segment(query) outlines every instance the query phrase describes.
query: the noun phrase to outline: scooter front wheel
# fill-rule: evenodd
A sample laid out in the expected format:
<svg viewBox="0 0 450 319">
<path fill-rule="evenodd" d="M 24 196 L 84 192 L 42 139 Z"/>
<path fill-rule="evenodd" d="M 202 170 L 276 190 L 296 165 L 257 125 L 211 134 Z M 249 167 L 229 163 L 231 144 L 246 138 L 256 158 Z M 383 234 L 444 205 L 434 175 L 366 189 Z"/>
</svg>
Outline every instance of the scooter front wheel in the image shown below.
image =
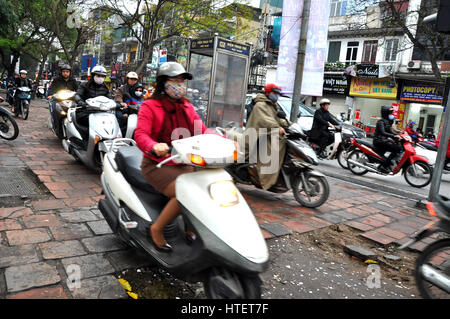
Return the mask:
<svg viewBox="0 0 450 319">
<path fill-rule="evenodd" d="M 348 156 L 348 152 L 345 149 L 341 148 L 338 151 L 337 156 L 336 154 L 337 160 L 338 162 L 341 167 L 345 169 L 349 169 L 347 160 Z"/>
<path fill-rule="evenodd" d="M 432 170 L 430 166 L 425 162 L 421 161 L 417 161 L 407 167 L 404 172 L 404 177 L 407 183 L 412 186 L 418 188 L 424 187 L 428 185 L 431 181 L 432 177 Z"/>
<path fill-rule="evenodd" d="M 16 139 L 19 133 L 19 129 L 17 124 L 13 117 L 7 112 L 5 111 L 0 110 L 0 137 L 7 140 L 12 140 Z"/>
<path fill-rule="evenodd" d="M 295 177 L 292 183 L 292 188 L 295 199 L 304 207 L 313 208 L 321 206 L 328 199 L 329 195 L 329 185 L 325 177 L 321 176 L 317 176 L 306 173 L 302 173 Z"/>
<path fill-rule="evenodd" d="M 423 250 L 422 254 L 418 258 L 416 262 L 414 275 L 418 289 L 423 298 L 432 299 L 448 299 L 450 296 L 449 285 L 444 283 L 447 282 L 450 275 L 450 265 L 448 257 L 450 253 L 450 239 L 443 239 L 435 242 Z"/>
<path fill-rule="evenodd" d="M 208 273 L 204 282 L 204 287 L 207 298 L 212 299 L 261 299 L 261 281 L 258 276 L 252 277 L 238 274 L 225 268 L 212 268 Z"/>
<path fill-rule="evenodd" d="M 21 111 L 23 120 L 27 120 L 29 113 L 29 105 L 28 101 L 24 100 L 23 102 L 22 100 L 21 107 Z"/>
</svg>

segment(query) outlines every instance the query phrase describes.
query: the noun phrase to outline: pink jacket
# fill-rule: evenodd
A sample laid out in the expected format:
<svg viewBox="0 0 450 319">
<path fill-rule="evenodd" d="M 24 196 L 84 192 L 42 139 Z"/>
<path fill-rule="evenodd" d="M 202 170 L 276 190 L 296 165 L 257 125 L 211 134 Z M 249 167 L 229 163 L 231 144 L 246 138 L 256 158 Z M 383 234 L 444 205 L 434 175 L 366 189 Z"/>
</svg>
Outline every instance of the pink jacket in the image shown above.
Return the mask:
<svg viewBox="0 0 450 319">
<path fill-rule="evenodd" d="M 160 100 L 150 99 L 143 102 L 139 110 L 137 126 L 135 130 L 134 137 L 138 147 L 143 152 L 145 157 L 149 158 L 159 163 L 167 157 L 157 158 L 151 154 L 151 150 L 155 144 L 160 143 L 157 139 L 164 124 L 165 112 Z M 185 100 L 184 102 L 184 106 L 187 110 L 189 117 L 192 121 L 196 120 L 201 121 L 192 104 Z M 201 134 L 208 133 L 216 133 L 207 129 L 205 125 L 201 122 Z M 167 163 L 167 165 L 178 165 L 172 161 Z"/>
</svg>

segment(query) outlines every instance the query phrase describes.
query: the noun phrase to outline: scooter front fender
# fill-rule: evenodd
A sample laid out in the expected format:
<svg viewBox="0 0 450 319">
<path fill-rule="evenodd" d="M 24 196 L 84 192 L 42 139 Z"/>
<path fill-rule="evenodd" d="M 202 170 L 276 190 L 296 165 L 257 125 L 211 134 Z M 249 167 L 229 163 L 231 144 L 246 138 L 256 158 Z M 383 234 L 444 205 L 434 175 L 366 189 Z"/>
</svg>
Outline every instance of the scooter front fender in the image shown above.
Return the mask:
<svg viewBox="0 0 450 319">
<path fill-rule="evenodd" d="M 269 257 L 268 249 L 258 224 L 250 208 L 241 193 L 236 189 L 238 198 L 238 202 L 232 206 L 222 207 L 213 199 L 210 193 L 210 188 L 213 183 L 226 181 L 232 181 L 231 177 L 224 169 L 205 169 L 200 171 L 180 175 L 176 180 L 176 196 L 178 201 L 198 220 L 221 240 L 240 255 L 249 260 L 255 263 L 266 263 Z M 204 242 L 209 250 L 214 251 L 214 243 Z"/>
<path fill-rule="evenodd" d="M 127 125 L 127 129 L 125 137 L 131 139 L 136 128 L 137 124 L 137 114 L 131 114 L 128 116 Z"/>
<path fill-rule="evenodd" d="M 428 158 L 427 160 L 425 157 L 415 154 L 409 157 L 409 161 L 411 165 L 412 164 L 418 161 L 422 161 L 428 164 L 429 164 Z"/>
<path fill-rule="evenodd" d="M 312 169 L 310 170 L 308 170 L 307 173 L 308 174 L 312 176 L 321 177 L 327 177 L 324 174 L 316 170 Z"/>
</svg>

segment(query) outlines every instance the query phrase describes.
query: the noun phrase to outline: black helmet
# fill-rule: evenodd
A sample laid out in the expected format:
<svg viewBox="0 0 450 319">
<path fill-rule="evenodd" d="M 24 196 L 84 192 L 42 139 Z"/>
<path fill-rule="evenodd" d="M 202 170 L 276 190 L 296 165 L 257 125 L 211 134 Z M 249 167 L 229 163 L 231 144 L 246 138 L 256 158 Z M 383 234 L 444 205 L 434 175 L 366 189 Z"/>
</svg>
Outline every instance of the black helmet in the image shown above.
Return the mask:
<svg viewBox="0 0 450 319">
<path fill-rule="evenodd" d="M 72 71 L 71 70 L 71 66 L 68 64 L 63 64 L 60 68 L 61 71 L 66 70 Z"/>
<path fill-rule="evenodd" d="M 385 119 L 389 119 L 389 115 L 393 113 L 393 109 L 391 110 L 390 111 L 391 106 L 390 106 L 385 105 L 381 107 L 381 117 Z"/>
</svg>

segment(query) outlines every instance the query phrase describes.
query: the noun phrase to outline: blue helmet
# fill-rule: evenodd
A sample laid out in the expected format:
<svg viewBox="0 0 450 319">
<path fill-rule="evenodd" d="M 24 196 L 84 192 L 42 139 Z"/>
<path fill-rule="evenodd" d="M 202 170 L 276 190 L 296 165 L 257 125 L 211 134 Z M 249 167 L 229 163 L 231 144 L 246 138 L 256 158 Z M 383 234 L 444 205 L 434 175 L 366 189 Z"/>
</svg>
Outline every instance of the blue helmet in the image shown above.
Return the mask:
<svg viewBox="0 0 450 319">
<path fill-rule="evenodd" d="M 410 121 L 408 124 L 409 127 L 413 127 L 416 123 L 414 121 Z"/>
</svg>

